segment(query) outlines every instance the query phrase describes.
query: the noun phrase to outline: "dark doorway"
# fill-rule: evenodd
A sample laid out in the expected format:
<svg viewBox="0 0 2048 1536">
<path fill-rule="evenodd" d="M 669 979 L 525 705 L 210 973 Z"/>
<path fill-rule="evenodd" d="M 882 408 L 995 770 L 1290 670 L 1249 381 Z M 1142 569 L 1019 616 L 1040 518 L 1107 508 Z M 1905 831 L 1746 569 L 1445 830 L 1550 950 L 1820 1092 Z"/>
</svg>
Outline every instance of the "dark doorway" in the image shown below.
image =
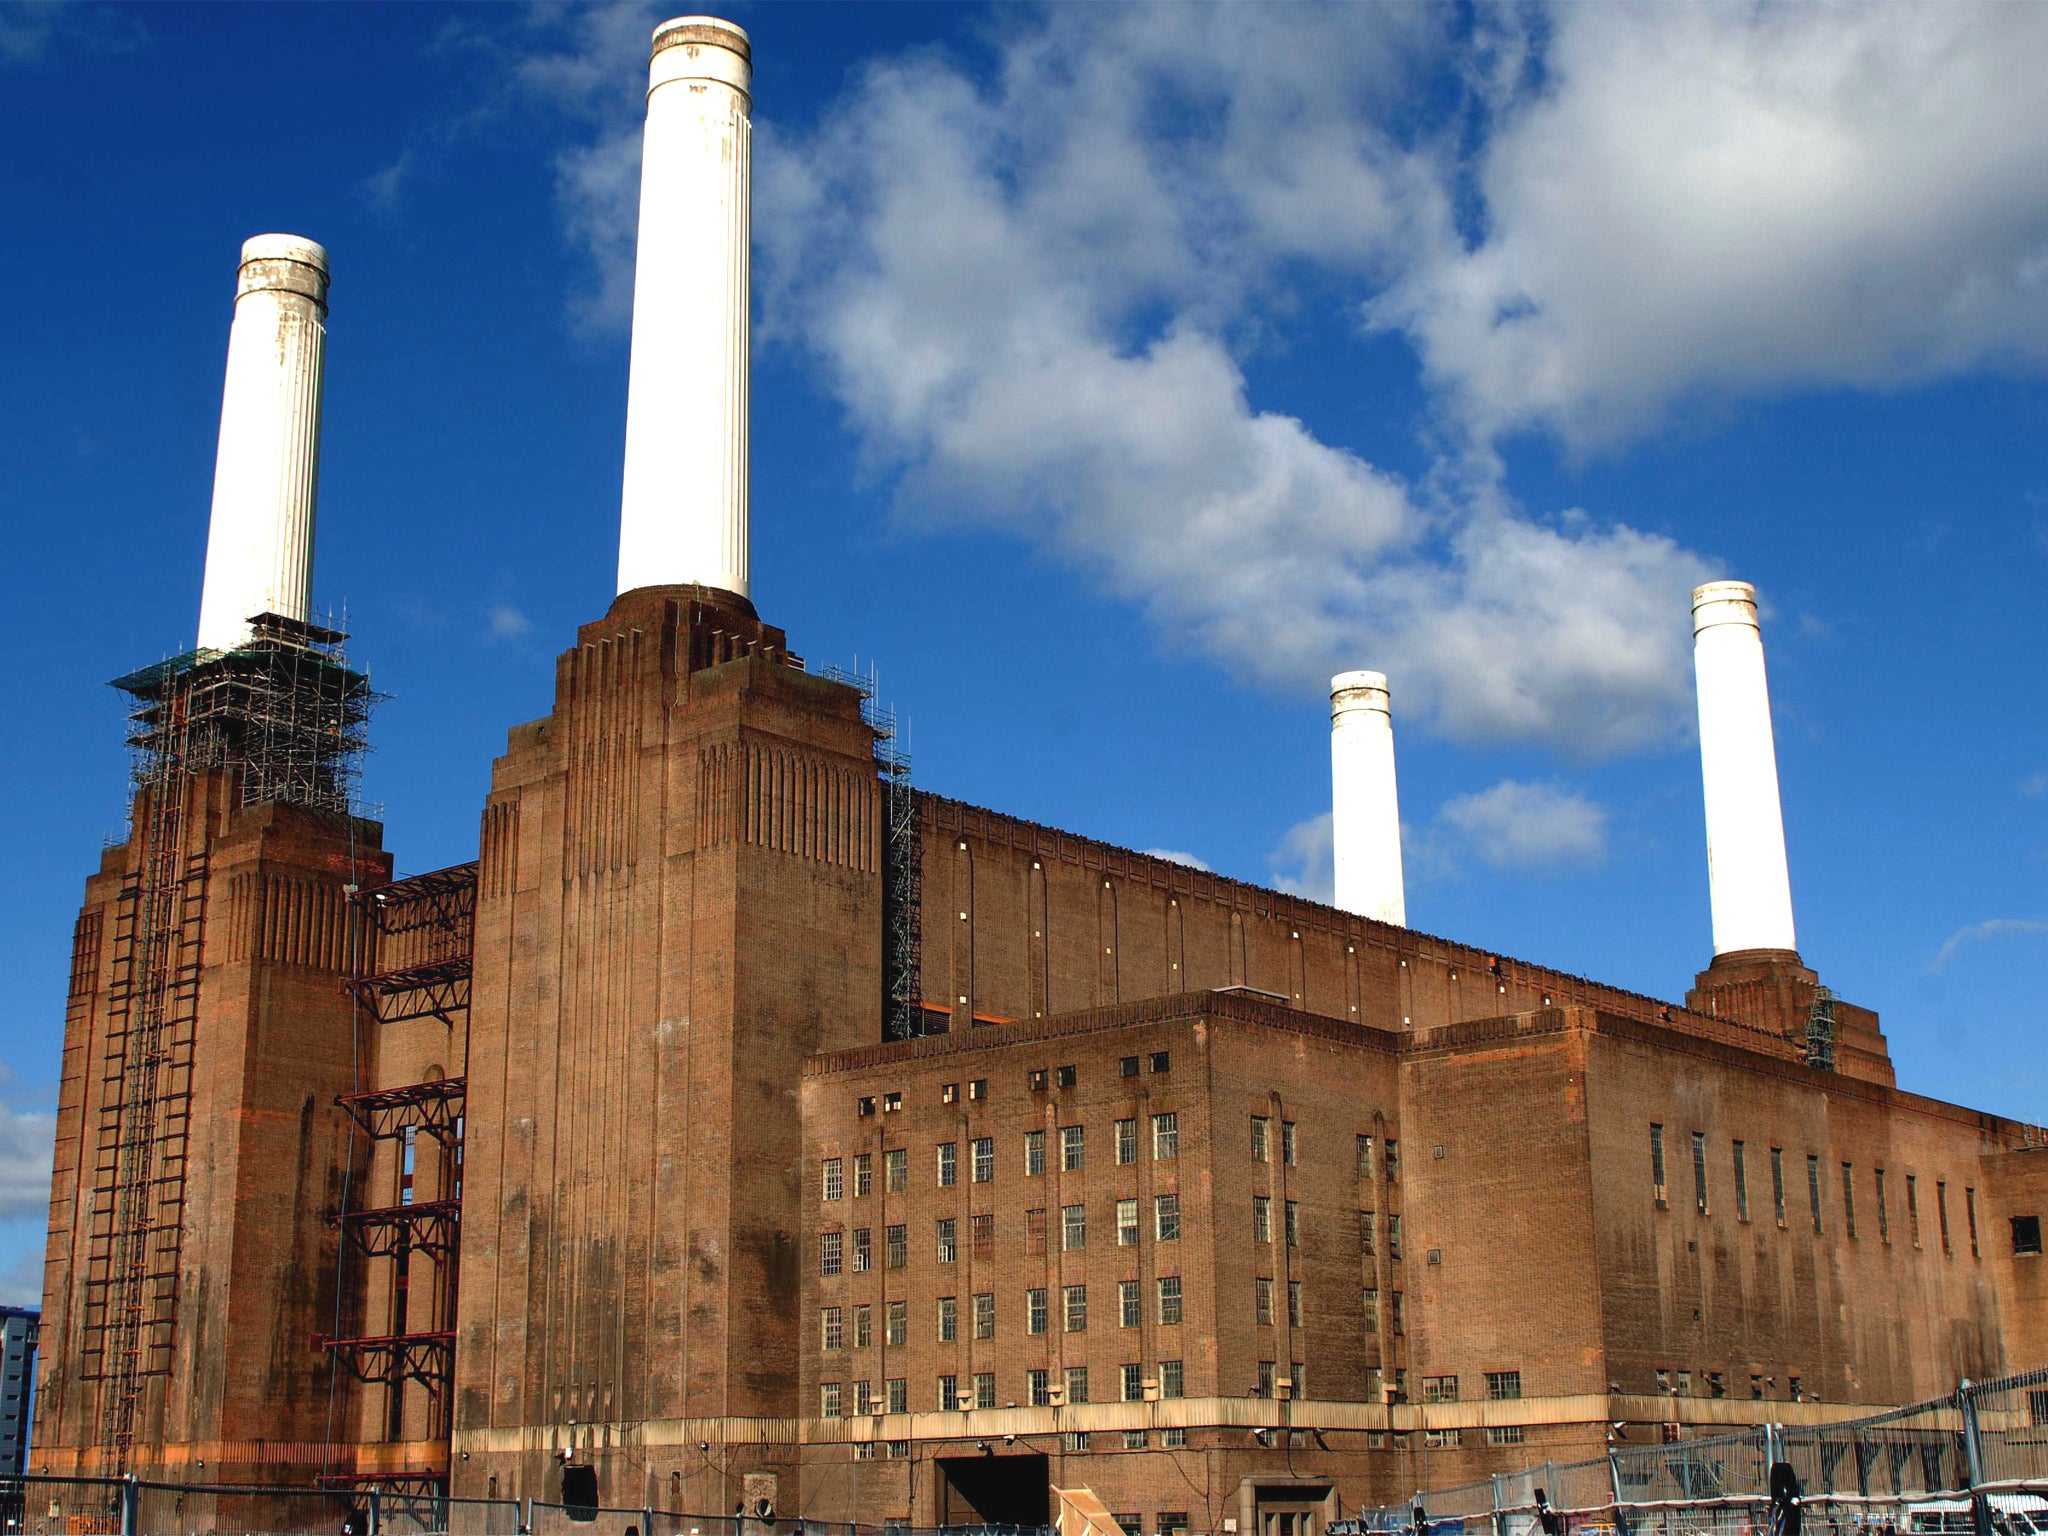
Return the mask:
<svg viewBox="0 0 2048 1536">
<path fill-rule="evenodd" d="M 1049 1459 L 1043 1454 L 982 1455 L 938 1458 L 940 1478 L 940 1523 L 947 1526 L 982 1525 L 1044 1526 L 1049 1524 Z"/>
</svg>

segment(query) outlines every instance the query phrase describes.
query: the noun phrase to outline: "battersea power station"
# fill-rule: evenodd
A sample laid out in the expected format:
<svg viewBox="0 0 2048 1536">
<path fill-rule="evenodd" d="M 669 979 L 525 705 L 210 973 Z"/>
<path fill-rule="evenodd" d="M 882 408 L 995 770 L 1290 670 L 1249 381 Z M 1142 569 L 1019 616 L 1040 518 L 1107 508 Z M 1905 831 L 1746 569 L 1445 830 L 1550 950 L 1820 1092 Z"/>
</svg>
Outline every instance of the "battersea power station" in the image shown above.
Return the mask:
<svg viewBox="0 0 2048 1536">
<path fill-rule="evenodd" d="M 1718 1426 L 1829 1421 L 2048 1359 L 2048 1153 L 2035 1129 L 1898 1088 L 1876 1013 L 1837 997 L 1797 954 L 1755 593 L 1721 581 L 1692 597 L 1713 928 L 1710 964 L 1665 1002 L 1407 928 L 1387 677 L 1345 671 L 1331 695 L 1336 905 L 1324 906 L 912 788 L 889 721 L 860 679 L 803 665 L 801 614 L 758 613 L 749 586 L 750 43 L 732 23 L 688 16 L 654 32 L 647 103 L 616 595 L 561 651 L 552 711 L 508 730 L 468 863 L 402 879 L 354 795 L 375 696 L 310 600 L 330 265 L 321 244 L 269 233 L 241 248 L 196 649 L 120 678 L 135 769 L 128 831 L 86 878 L 69 971 L 32 1470 L 247 1484 L 359 1487 L 877 1525 L 1041 1524 L 1071 1505 L 1109 1534 L 1296 1536 L 1422 1487 Z"/>
</svg>

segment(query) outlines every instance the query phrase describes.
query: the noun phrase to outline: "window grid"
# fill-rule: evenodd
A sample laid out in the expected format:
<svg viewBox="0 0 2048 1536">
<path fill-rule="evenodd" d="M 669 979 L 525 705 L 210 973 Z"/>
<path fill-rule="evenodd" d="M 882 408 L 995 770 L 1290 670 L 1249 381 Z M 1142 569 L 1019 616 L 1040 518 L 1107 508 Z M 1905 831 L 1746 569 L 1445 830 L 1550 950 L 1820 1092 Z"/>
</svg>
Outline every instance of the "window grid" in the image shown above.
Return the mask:
<svg viewBox="0 0 2048 1536">
<path fill-rule="evenodd" d="M 1161 1326 L 1175 1326 L 1181 1324 L 1183 1319 L 1183 1297 L 1181 1276 L 1161 1276 L 1155 1280 L 1158 1305 L 1158 1321 Z"/>
<path fill-rule="evenodd" d="M 1179 1198 L 1177 1193 L 1155 1195 L 1155 1239 L 1160 1242 L 1174 1242 L 1180 1239 L 1180 1213 Z"/>
</svg>

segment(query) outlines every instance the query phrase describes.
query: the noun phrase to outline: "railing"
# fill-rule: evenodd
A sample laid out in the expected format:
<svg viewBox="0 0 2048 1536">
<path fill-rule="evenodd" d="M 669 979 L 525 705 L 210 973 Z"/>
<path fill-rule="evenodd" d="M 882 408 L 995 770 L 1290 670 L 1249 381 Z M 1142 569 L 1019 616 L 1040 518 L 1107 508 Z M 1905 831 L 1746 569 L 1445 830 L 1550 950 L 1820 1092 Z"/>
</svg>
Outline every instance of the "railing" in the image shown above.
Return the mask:
<svg viewBox="0 0 2048 1536">
<path fill-rule="evenodd" d="M 1547 1528 L 1571 1536 L 1762 1536 L 1771 1530 L 1771 1468 L 1785 1462 L 1798 1478 L 1805 1536 L 2048 1536 L 2048 1368 L 1984 1383 L 1965 1383 L 1952 1395 L 1871 1417 L 1821 1426 L 1766 1425 L 1733 1434 L 1643 1446 L 1618 1446 L 1603 1458 L 1562 1464 L 1549 1462 L 1478 1482 L 1422 1492 L 1406 1503 L 1360 1511 L 1367 1532 L 1416 1532 L 1418 1536 L 1541 1536 Z"/>
<path fill-rule="evenodd" d="M 0 1531 L 7 1536 L 1052 1536 L 1050 1528 L 982 1525 L 930 1528 L 894 1523 L 862 1526 L 789 1517 L 687 1514 L 650 1508 L 571 1507 L 538 1500 L 466 1499 L 432 1493 L 359 1488 L 306 1488 L 168 1483 L 129 1477 L 101 1478 L 30 1474 L 0 1478 Z"/>
</svg>

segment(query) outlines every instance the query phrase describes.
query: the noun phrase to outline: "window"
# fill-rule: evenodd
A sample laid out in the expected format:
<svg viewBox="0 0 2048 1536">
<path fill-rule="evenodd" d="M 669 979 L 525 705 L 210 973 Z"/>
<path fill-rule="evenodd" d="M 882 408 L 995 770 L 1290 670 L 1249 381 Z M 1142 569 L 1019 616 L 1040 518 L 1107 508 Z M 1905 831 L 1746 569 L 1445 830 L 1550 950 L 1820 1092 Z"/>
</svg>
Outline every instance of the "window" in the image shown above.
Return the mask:
<svg viewBox="0 0 2048 1536">
<path fill-rule="evenodd" d="M 1917 1249 L 1921 1247 L 1921 1234 L 1917 1196 L 1917 1176 L 1908 1174 L 1905 1181 L 1907 1211 L 1909 1223 L 1909 1237 L 1913 1247 Z"/>
<path fill-rule="evenodd" d="M 895 1224 L 885 1227 L 886 1266 L 892 1270 L 901 1270 L 907 1266 L 907 1224 Z"/>
<path fill-rule="evenodd" d="M 1085 1331 L 1087 1327 L 1087 1291 L 1086 1284 L 1063 1286 L 1064 1330 L 1071 1333 Z"/>
<path fill-rule="evenodd" d="M 902 1092 L 884 1092 L 882 1108 L 884 1113 L 900 1111 L 902 1107 Z"/>
<path fill-rule="evenodd" d="M 1188 1516 L 1185 1512 L 1163 1511 L 1156 1516 L 1155 1529 L 1158 1536 L 1188 1536 L 1189 1522 Z"/>
<path fill-rule="evenodd" d="M 1126 1362 L 1119 1366 L 1119 1396 L 1122 1401 L 1143 1401 L 1142 1367 L 1141 1363 Z"/>
<path fill-rule="evenodd" d="M 1150 1071 L 1156 1074 L 1166 1073 L 1171 1069 L 1170 1051 L 1158 1051 L 1150 1054 Z"/>
<path fill-rule="evenodd" d="M 993 1409 L 996 1405 L 996 1393 L 994 1372 L 976 1372 L 972 1377 L 974 1398 L 975 1409 Z"/>
<path fill-rule="evenodd" d="M 1062 1088 L 1071 1088 L 1077 1085 L 1077 1071 L 1076 1066 L 1070 1064 L 1059 1066 L 1056 1070 L 1055 1076 L 1057 1085 Z"/>
<path fill-rule="evenodd" d="M 1158 1321 L 1161 1326 L 1179 1325 L 1183 1318 L 1182 1279 L 1178 1276 L 1163 1276 L 1155 1280 L 1158 1308 Z"/>
<path fill-rule="evenodd" d="M 1374 1137 L 1360 1133 L 1356 1138 L 1356 1153 L 1357 1177 L 1362 1181 L 1370 1181 L 1373 1177 L 1373 1159 Z"/>
<path fill-rule="evenodd" d="M 1166 1112 L 1153 1115 L 1152 1124 L 1153 1157 L 1155 1161 L 1177 1158 L 1178 1146 L 1177 1112 Z"/>
<path fill-rule="evenodd" d="M 1693 1132 L 1692 1137 L 1693 1167 L 1696 1213 L 1700 1215 L 1709 1215 L 1706 1160 L 1706 1138 L 1704 1132 Z"/>
<path fill-rule="evenodd" d="M 1069 1172 L 1082 1171 L 1085 1166 L 1085 1128 L 1081 1126 L 1069 1126 L 1060 1128 L 1060 1134 L 1063 1170 Z"/>
<path fill-rule="evenodd" d="M 1281 1133 L 1282 1160 L 1285 1165 L 1294 1166 L 1297 1161 L 1297 1149 L 1296 1126 L 1293 1121 L 1282 1121 Z"/>
<path fill-rule="evenodd" d="M 1874 1172 L 1875 1195 L 1880 1241 L 1886 1244 L 1890 1243 L 1889 1221 L 1886 1170 L 1879 1166 Z"/>
<path fill-rule="evenodd" d="M 824 1276 L 836 1276 L 842 1272 L 842 1251 L 843 1233 L 835 1231 L 820 1234 L 820 1273 Z"/>
<path fill-rule="evenodd" d="M 1045 1172 L 1045 1133 L 1042 1129 L 1025 1133 L 1025 1171 L 1028 1176 L 1042 1176 Z"/>
<path fill-rule="evenodd" d="M 1746 1173 L 1745 1143 L 1738 1140 L 1732 1143 L 1733 1172 L 1738 1221 L 1749 1221 L 1749 1209 Z"/>
<path fill-rule="evenodd" d="M 852 1260 L 852 1270 L 857 1273 L 864 1273 L 872 1270 L 872 1245 L 870 1228 L 853 1229 Z"/>
<path fill-rule="evenodd" d="M 957 1376 L 950 1374 L 942 1374 L 937 1377 L 939 1410 L 945 1412 L 955 1412 L 960 1410 L 958 1395 Z"/>
<path fill-rule="evenodd" d="M 940 1187 L 953 1187 L 957 1182 L 957 1145 L 952 1142 L 939 1143 L 936 1150 L 937 1172 L 937 1182 Z"/>
<path fill-rule="evenodd" d="M 957 1310 L 957 1298 L 950 1296 L 937 1298 L 938 1318 L 938 1337 L 941 1342 L 951 1342 L 957 1340 L 958 1315 Z"/>
<path fill-rule="evenodd" d="M 1379 1325 L 1379 1293 L 1376 1288 L 1367 1287 L 1362 1290 L 1363 1315 L 1368 1329 L 1377 1332 Z"/>
<path fill-rule="evenodd" d="M 868 1117 L 876 1114 L 876 1099 L 872 1096 L 862 1096 L 857 1099 L 857 1114 L 862 1117 Z"/>
<path fill-rule="evenodd" d="M 1653 1122 L 1650 1127 L 1650 1139 L 1653 1185 L 1653 1196 L 1658 1209 L 1667 1208 L 1667 1185 L 1664 1150 L 1664 1128 L 1662 1124 Z"/>
<path fill-rule="evenodd" d="M 835 1306 L 821 1309 L 821 1348 L 834 1352 L 843 1348 L 843 1334 L 841 1308 Z"/>
<path fill-rule="evenodd" d="M 1936 1199 L 1939 1234 L 1944 1255 L 1949 1255 L 1952 1251 L 1948 1213 L 1946 1202 L 1946 1182 L 1937 1180 L 1936 1185 Z"/>
<path fill-rule="evenodd" d="M 1185 1428 L 1171 1427 L 1162 1430 L 1162 1446 L 1166 1449 L 1185 1449 L 1187 1445 L 1187 1432 Z"/>
<path fill-rule="evenodd" d="M 1271 1277 L 1260 1276 L 1255 1279 L 1255 1321 L 1258 1326 L 1272 1326 L 1274 1322 L 1274 1281 Z"/>
<path fill-rule="evenodd" d="M 1162 1360 L 1159 1365 L 1160 1397 L 1167 1400 L 1179 1400 L 1185 1397 L 1185 1378 L 1183 1361 L 1177 1360 Z"/>
<path fill-rule="evenodd" d="M 2013 1253 L 2017 1256 L 2041 1255 L 2043 1251 L 2040 1216 L 2035 1215 L 2009 1217 Z"/>
<path fill-rule="evenodd" d="M 936 1225 L 937 1245 L 937 1261 L 942 1264 L 951 1264 L 957 1261 L 957 1218 L 938 1218 Z"/>
<path fill-rule="evenodd" d="M 1274 1393 L 1274 1370 L 1275 1362 L 1268 1360 L 1259 1360 L 1257 1364 L 1257 1383 L 1254 1395 L 1261 1397 L 1272 1397 Z"/>
<path fill-rule="evenodd" d="M 854 1182 L 854 1198 L 866 1198 L 871 1195 L 873 1179 L 872 1154 L 862 1153 L 855 1156 L 853 1160 Z"/>
<path fill-rule="evenodd" d="M 1034 1208 L 1025 1210 L 1025 1229 L 1026 1249 L 1027 1255 L 1044 1255 L 1046 1251 L 1046 1212 L 1044 1208 Z"/>
<path fill-rule="evenodd" d="M 973 1298 L 974 1337 L 978 1340 L 989 1340 L 995 1337 L 995 1298 L 993 1293 L 976 1293 Z"/>
<path fill-rule="evenodd" d="M 1845 1231 L 1847 1236 L 1853 1240 L 1856 1236 L 1853 1178 L 1853 1164 L 1843 1161 L 1841 1168 Z"/>
<path fill-rule="evenodd" d="M 843 1192 L 842 1169 L 842 1160 L 837 1157 L 822 1159 L 822 1199 L 828 1202 L 839 1201 L 842 1197 Z"/>
<path fill-rule="evenodd" d="M 1290 1368 L 1291 1396 L 1296 1399 L 1304 1399 L 1307 1395 L 1306 1391 L 1305 1364 L 1295 1361 Z M 1306 1431 L 1294 1431 L 1293 1434 L 1300 1437 L 1291 1443 L 1298 1445 L 1306 1444 Z"/>
<path fill-rule="evenodd" d="M 1119 1066 L 1120 1076 L 1127 1079 L 1138 1077 L 1140 1067 L 1140 1058 L 1134 1055 L 1120 1058 Z"/>
<path fill-rule="evenodd" d="M 886 1411 L 891 1414 L 900 1414 L 908 1412 L 907 1378 L 890 1378 L 885 1382 L 886 1402 Z"/>
<path fill-rule="evenodd" d="M 1459 1381 L 1456 1375 L 1423 1376 L 1421 1384 L 1423 1403 L 1455 1402 L 1459 1400 Z"/>
<path fill-rule="evenodd" d="M 1028 1083 L 1030 1091 L 1035 1093 L 1048 1091 L 1050 1084 L 1049 1072 L 1044 1069 L 1034 1069 L 1028 1072 Z"/>
<path fill-rule="evenodd" d="M 1042 1368 L 1027 1369 L 1027 1384 L 1028 1404 L 1033 1407 L 1048 1406 L 1051 1400 L 1049 1370 Z"/>
<path fill-rule="evenodd" d="M 1973 1259 L 1980 1256 L 1975 1192 L 1974 1188 L 1966 1187 L 1966 1213 L 1971 1255 Z"/>
<path fill-rule="evenodd" d="M 1485 1373 L 1487 1399 L 1495 1401 L 1519 1400 L 1522 1395 L 1521 1377 L 1518 1370 L 1490 1371 Z"/>
<path fill-rule="evenodd" d="M 958 1085 L 953 1083 L 942 1084 L 941 1096 L 943 1104 L 950 1105 L 958 1101 Z"/>
<path fill-rule="evenodd" d="M 995 1218 L 992 1213 L 976 1214 L 971 1219 L 971 1235 L 973 1254 L 977 1261 L 993 1260 L 994 1256 L 994 1230 Z"/>
<path fill-rule="evenodd" d="M 907 1343 L 908 1301 L 897 1300 L 888 1302 L 885 1320 L 885 1340 L 890 1347 L 904 1347 Z"/>
<path fill-rule="evenodd" d="M 1365 1255 L 1373 1255 L 1376 1250 L 1376 1213 L 1371 1210 L 1359 1210 L 1358 1217 L 1360 1244 L 1360 1252 Z"/>
<path fill-rule="evenodd" d="M 968 1083 L 968 1098 L 972 1101 L 982 1101 L 988 1098 L 988 1079 L 974 1079 Z"/>
<path fill-rule="evenodd" d="M 870 1382 L 863 1380 L 851 1383 L 851 1413 L 857 1416 L 865 1416 L 876 1412 L 876 1407 Z M 866 1448 L 872 1456 L 872 1442 L 866 1444 Z"/>
<path fill-rule="evenodd" d="M 1782 1149 L 1774 1146 L 1770 1150 L 1775 1221 L 1782 1227 L 1787 1221 L 1786 1197 Z"/>
<path fill-rule="evenodd" d="M 1048 1327 L 1047 1293 L 1044 1287 L 1026 1289 L 1027 1332 L 1032 1335 L 1044 1335 Z"/>
<path fill-rule="evenodd" d="M 821 1382 L 820 1387 L 820 1408 L 821 1418 L 837 1418 L 841 1416 L 841 1384 L 837 1382 Z"/>
<path fill-rule="evenodd" d="M 908 1150 L 899 1148 L 885 1151 L 885 1179 L 887 1192 L 900 1193 L 907 1190 L 908 1176 Z"/>
<path fill-rule="evenodd" d="M 1389 1259 L 1401 1260 L 1403 1251 L 1402 1228 L 1402 1216 L 1398 1213 L 1390 1213 L 1387 1217 L 1387 1250 Z"/>
<path fill-rule="evenodd" d="M 1178 1241 L 1180 1236 L 1180 1214 L 1178 1194 L 1174 1193 L 1155 1196 L 1155 1237 L 1158 1242 Z"/>
<path fill-rule="evenodd" d="M 1397 1291 L 1391 1293 L 1390 1312 L 1391 1331 L 1396 1337 L 1405 1333 L 1404 1322 L 1403 1293 Z"/>
<path fill-rule="evenodd" d="M 1399 1159 L 1398 1142 L 1392 1138 L 1387 1138 L 1384 1143 L 1383 1152 L 1383 1165 L 1385 1177 L 1390 1184 L 1398 1181 L 1399 1169 Z"/>
<path fill-rule="evenodd" d="M 1085 1205 L 1075 1204 L 1061 1207 L 1062 1225 L 1062 1251 L 1072 1251 L 1085 1248 L 1087 1235 Z"/>
<path fill-rule="evenodd" d="M 1065 1369 L 1065 1401 L 1070 1404 L 1085 1404 L 1088 1400 L 1088 1374 L 1086 1366 L 1072 1366 Z M 1081 1442 L 1079 1449 L 1087 1449 L 1085 1433 L 1080 1436 Z"/>
<path fill-rule="evenodd" d="M 1251 1116 L 1250 1121 L 1250 1133 L 1251 1155 L 1254 1161 L 1269 1162 L 1268 1138 L 1270 1119 L 1265 1116 Z"/>
<path fill-rule="evenodd" d="M 1137 1140 L 1136 1119 L 1118 1119 L 1115 1123 L 1116 1149 L 1116 1162 L 1120 1165 L 1134 1164 L 1137 1160 Z"/>
<path fill-rule="evenodd" d="M 1820 1234 L 1822 1230 L 1820 1161 L 1817 1155 L 1808 1155 L 1807 1164 L 1812 1229 L 1815 1234 Z"/>
<path fill-rule="evenodd" d="M 1116 1204 L 1116 1241 L 1119 1246 L 1133 1246 L 1139 1242 L 1139 1227 L 1138 1202 L 1136 1198 L 1119 1199 Z"/>
<path fill-rule="evenodd" d="M 1461 1448 L 1463 1443 L 1462 1430 L 1453 1428 L 1429 1429 L 1424 1431 L 1424 1448 L 1433 1449 Z"/>
<path fill-rule="evenodd" d="M 1303 1326 L 1303 1303 L 1302 1283 L 1298 1281 L 1289 1281 L 1287 1288 L 1288 1311 L 1290 1327 L 1298 1329 Z"/>
<path fill-rule="evenodd" d="M 974 1138 L 971 1143 L 972 1168 L 971 1177 L 974 1183 L 987 1183 L 993 1181 L 995 1166 L 994 1138 Z"/>
<path fill-rule="evenodd" d="M 1403 1403 L 1408 1402 L 1407 1379 L 1407 1368 L 1397 1367 L 1393 1372 L 1392 1402 Z"/>
<path fill-rule="evenodd" d="M 1272 1242 L 1271 1219 L 1271 1201 L 1269 1197 L 1254 1195 L 1253 1200 L 1253 1218 L 1252 1223 L 1253 1241 L 1263 1243 Z"/>
<path fill-rule="evenodd" d="M 1507 1425 L 1505 1426 L 1490 1426 L 1487 1430 L 1487 1443 L 1491 1446 L 1512 1446 L 1524 1443 L 1524 1428 L 1520 1425 Z"/>
</svg>

